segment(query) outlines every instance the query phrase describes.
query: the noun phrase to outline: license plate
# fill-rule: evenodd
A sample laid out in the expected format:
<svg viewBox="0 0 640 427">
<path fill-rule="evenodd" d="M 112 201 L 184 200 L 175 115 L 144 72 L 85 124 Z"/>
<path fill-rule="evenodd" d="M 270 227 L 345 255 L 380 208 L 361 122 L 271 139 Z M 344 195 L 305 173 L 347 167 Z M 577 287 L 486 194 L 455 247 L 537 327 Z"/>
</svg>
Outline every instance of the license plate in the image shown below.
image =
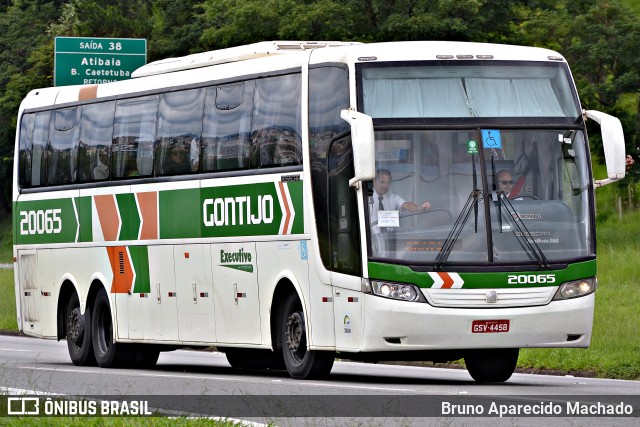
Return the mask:
<svg viewBox="0 0 640 427">
<path fill-rule="evenodd" d="M 472 333 L 498 333 L 509 332 L 510 326 L 510 321 L 507 319 L 502 319 L 500 320 L 474 320 L 472 323 Z"/>
</svg>

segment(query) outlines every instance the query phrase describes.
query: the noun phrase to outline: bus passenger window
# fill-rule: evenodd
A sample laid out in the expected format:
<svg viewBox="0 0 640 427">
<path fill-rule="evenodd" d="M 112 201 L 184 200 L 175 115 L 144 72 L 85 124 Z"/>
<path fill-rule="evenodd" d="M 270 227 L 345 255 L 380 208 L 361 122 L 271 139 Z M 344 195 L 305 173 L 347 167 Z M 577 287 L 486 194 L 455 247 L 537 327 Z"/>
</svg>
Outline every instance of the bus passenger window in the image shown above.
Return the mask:
<svg viewBox="0 0 640 427">
<path fill-rule="evenodd" d="M 115 115 L 111 163 L 112 171 L 112 177 L 117 178 L 144 176 L 151 176 L 153 169 L 153 146 L 155 138 L 156 120 L 158 104 L 158 95 L 117 101 Z"/>
<path fill-rule="evenodd" d="M 25 187 L 27 188 L 31 186 L 32 168 L 33 131 L 35 115 L 33 114 L 24 114 L 21 120 L 20 126 L 19 149 L 19 170 L 18 174 L 19 184 L 21 188 Z"/>
<path fill-rule="evenodd" d="M 202 136 L 201 165 L 200 170 L 204 172 L 245 169 L 249 167 L 249 135 L 251 131 L 251 116 L 253 108 L 254 80 L 226 85 L 207 88 L 205 97 Z"/>
<path fill-rule="evenodd" d="M 36 113 L 33 131 L 33 136 L 32 145 L 33 143 L 31 162 L 32 160 L 32 168 L 31 185 L 35 187 L 45 185 L 46 157 L 46 148 L 49 136 L 49 125 L 51 113 L 47 111 L 48 112 Z"/>
<path fill-rule="evenodd" d="M 109 173 L 110 155 L 112 140 L 115 105 L 115 101 L 111 101 L 102 103 L 83 106 L 81 123 L 80 128 L 79 159 L 79 180 L 82 182 L 101 181 L 109 178 Z"/>
<path fill-rule="evenodd" d="M 158 119 L 158 127 L 155 152 L 156 170 L 156 175 L 171 175 L 192 173 L 198 171 L 200 159 L 200 140 L 202 132 L 202 120 L 204 104 L 204 89 L 194 89 L 163 94 L 160 101 Z"/>
<path fill-rule="evenodd" d="M 251 165 L 255 168 L 295 165 L 301 164 L 302 158 L 300 131 L 301 127 L 300 112 L 300 105 L 301 77 L 299 73 L 262 79 L 257 82 L 256 93 L 254 104 L 253 121 L 251 136 Z"/>
<path fill-rule="evenodd" d="M 52 127 L 50 131 L 50 143 L 48 148 L 47 171 L 47 185 L 61 185 L 76 182 L 77 157 L 79 133 L 78 119 L 81 108 L 71 108 L 53 112 L 53 120 Z"/>
</svg>

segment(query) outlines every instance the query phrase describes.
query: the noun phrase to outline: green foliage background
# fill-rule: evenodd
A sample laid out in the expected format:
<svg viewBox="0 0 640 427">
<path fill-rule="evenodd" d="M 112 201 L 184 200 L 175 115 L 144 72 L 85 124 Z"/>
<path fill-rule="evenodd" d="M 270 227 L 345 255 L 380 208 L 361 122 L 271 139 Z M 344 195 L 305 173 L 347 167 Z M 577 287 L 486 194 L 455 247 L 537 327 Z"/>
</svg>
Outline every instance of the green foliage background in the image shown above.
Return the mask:
<svg viewBox="0 0 640 427">
<path fill-rule="evenodd" d="M 533 45 L 555 49 L 565 56 L 571 65 L 581 98 L 583 108 L 600 110 L 616 115 L 622 120 L 626 135 L 627 151 L 635 160 L 624 182 L 618 184 L 624 208 L 631 211 L 639 206 L 640 156 L 638 149 L 640 138 L 640 0 L 280 0 L 60 0 L 0 0 L 0 156 L 0 215 L 10 212 L 11 175 L 17 111 L 22 98 L 32 89 L 51 86 L 53 81 L 53 40 L 57 36 L 102 37 L 131 37 L 148 39 L 148 61 L 267 40 L 349 40 L 367 42 L 402 40 L 451 40 Z M 592 132 L 591 147 L 597 161 L 602 161 L 601 144 L 597 132 Z"/>
<path fill-rule="evenodd" d="M 617 186 L 626 190 L 620 192 L 625 207 L 633 209 L 639 205 L 640 157 L 638 150 L 640 135 L 640 1 L 635 0 L 274 0 L 62 0 L 0 0 L 0 161 L 0 214 L 10 212 L 11 175 L 17 111 L 22 98 L 32 89 L 53 85 L 53 39 L 57 36 L 106 37 L 131 37 L 148 39 L 148 61 L 267 40 L 351 40 L 367 42 L 399 40 L 453 40 L 532 45 L 555 49 L 567 58 L 572 68 L 584 108 L 608 112 L 621 118 L 626 133 L 627 151 L 637 162 L 629 169 L 629 177 Z M 596 160 L 602 161 L 601 146 L 597 132 L 592 132 L 591 144 Z"/>
</svg>

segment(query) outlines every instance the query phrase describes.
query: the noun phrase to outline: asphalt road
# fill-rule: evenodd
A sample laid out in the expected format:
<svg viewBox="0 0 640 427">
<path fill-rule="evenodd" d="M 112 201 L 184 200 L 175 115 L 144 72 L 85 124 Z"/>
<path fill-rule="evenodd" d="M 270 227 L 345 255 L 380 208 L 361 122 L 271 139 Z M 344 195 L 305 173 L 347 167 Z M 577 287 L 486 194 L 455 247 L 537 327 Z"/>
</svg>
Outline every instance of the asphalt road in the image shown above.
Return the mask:
<svg viewBox="0 0 640 427">
<path fill-rule="evenodd" d="M 65 343 L 14 336 L 0 336 L 0 393 L 13 396 L 23 394 L 46 396 L 81 396 L 90 399 L 145 401 L 148 406 L 168 414 L 217 416 L 275 425 L 520 425 L 640 425 L 640 382 L 561 376 L 516 374 L 504 384 L 479 384 L 474 382 L 465 370 L 336 361 L 330 376 L 326 380 L 302 381 L 292 379 L 284 372 L 249 372 L 232 369 L 222 353 L 182 350 L 161 354 L 156 368 L 148 370 L 75 367 L 70 362 Z M 627 412 L 624 417 L 613 417 L 606 411 L 615 411 Z"/>
</svg>

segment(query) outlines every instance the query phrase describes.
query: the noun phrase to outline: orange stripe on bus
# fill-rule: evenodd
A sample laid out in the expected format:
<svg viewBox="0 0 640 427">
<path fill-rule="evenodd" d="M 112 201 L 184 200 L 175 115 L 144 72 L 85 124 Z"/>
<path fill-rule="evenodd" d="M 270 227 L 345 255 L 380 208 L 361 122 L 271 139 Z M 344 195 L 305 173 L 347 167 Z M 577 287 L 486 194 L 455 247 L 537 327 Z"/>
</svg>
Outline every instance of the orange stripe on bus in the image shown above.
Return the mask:
<svg viewBox="0 0 640 427">
<path fill-rule="evenodd" d="M 443 283 L 441 287 L 443 289 L 450 289 L 454 283 L 454 281 L 448 273 L 443 272 L 439 272 L 438 274 L 443 281 Z"/>
<path fill-rule="evenodd" d="M 89 86 L 85 86 L 80 88 L 79 91 L 78 100 L 81 101 L 86 100 L 93 99 L 97 98 L 97 93 L 98 85 L 91 85 Z"/>
<path fill-rule="evenodd" d="M 127 293 L 133 288 L 134 272 L 132 268 L 131 260 L 125 246 L 117 246 L 115 247 L 108 247 L 107 249 L 113 275 L 111 293 Z"/>
<path fill-rule="evenodd" d="M 94 200 L 99 219 L 100 224 L 105 241 L 116 241 L 118 238 L 118 234 L 120 223 L 118 216 L 118 211 L 114 195 L 95 195 Z"/>
<path fill-rule="evenodd" d="M 283 234 L 287 234 L 287 232 L 289 228 L 289 223 L 291 219 L 291 214 L 289 204 L 284 186 L 284 184 L 281 180 L 278 184 L 279 184 L 280 190 L 284 204 L 286 217 L 285 222 L 283 229 Z"/>
<path fill-rule="evenodd" d="M 142 225 L 140 233 L 140 239 L 144 240 L 147 239 L 158 239 L 158 225 L 157 204 L 158 192 L 145 192 L 136 194 L 142 218 Z"/>
</svg>

